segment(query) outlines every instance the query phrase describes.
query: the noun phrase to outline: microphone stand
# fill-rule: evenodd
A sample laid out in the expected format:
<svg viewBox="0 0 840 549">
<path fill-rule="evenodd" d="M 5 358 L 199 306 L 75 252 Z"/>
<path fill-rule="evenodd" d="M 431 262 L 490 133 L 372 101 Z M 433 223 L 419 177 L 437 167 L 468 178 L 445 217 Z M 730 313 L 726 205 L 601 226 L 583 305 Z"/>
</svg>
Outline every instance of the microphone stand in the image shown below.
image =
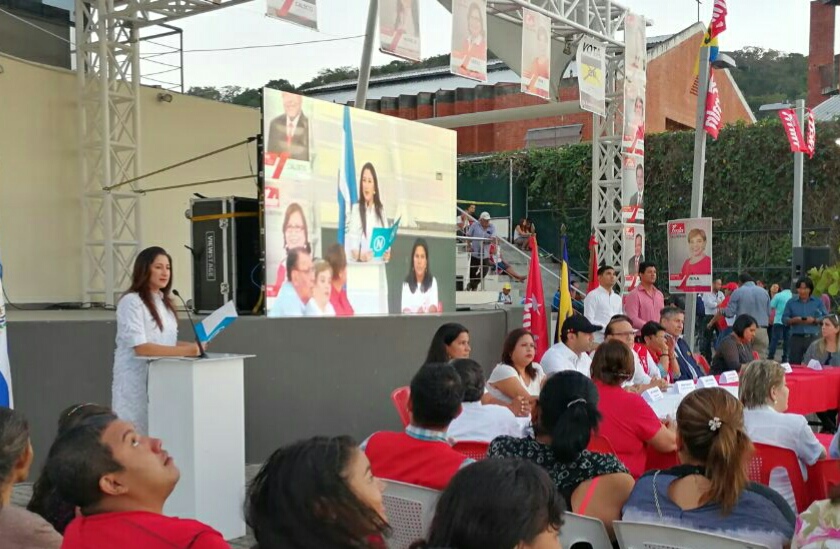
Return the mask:
<svg viewBox="0 0 840 549">
<path fill-rule="evenodd" d="M 177 290 L 173 288 L 172 292 L 182 303 L 187 314 L 190 325 L 193 331 L 196 343 L 200 352 L 199 358 L 208 358 L 203 346 L 200 341 L 198 333 L 192 318 L 190 312 L 189 308 L 183 298 Z"/>
</svg>

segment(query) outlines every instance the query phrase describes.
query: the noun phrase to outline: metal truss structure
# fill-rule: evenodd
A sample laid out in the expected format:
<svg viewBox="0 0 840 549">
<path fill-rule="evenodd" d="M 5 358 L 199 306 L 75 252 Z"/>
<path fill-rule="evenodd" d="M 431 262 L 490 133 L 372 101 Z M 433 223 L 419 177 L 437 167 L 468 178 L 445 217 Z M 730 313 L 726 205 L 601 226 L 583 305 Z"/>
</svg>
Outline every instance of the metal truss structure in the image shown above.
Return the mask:
<svg viewBox="0 0 840 549">
<path fill-rule="evenodd" d="M 242 3 L 246 0 L 212 2 L 201 0 L 76 0 L 76 63 L 79 93 L 78 97 L 80 173 L 83 220 L 82 250 L 83 300 L 113 306 L 130 281 L 134 258 L 141 245 L 140 218 L 140 199 L 133 186 L 120 184 L 140 176 L 140 123 L 139 100 L 141 78 L 140 49 L 144 29 L 193 15 Z"/>
</svg>

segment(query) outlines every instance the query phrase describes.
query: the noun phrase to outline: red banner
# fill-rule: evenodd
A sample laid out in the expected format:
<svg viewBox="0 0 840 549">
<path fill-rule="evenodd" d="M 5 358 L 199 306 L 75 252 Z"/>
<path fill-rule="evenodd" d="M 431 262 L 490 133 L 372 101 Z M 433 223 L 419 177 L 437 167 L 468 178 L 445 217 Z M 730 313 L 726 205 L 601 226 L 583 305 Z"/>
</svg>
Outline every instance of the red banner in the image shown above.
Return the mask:
<svg viewBox="0 0 840 549">
<path fill-rule="evenodd" d="M 714 3 L 712 19 L 710 25 L 710 34 L 712 38 L 717 36 L 726 30 L 726 17 L 728 13 L 726 4 L 726 0 L 715 0 Z"/>
<path fill-rule="evenodd" d="M 536 237 L 530 236 L 531 259 L 525 294 L 523 321 L 523 328 L 530 331 L 533 335 L 536 347 L 536 352 L 534 360 L 538 362 L 549 346 L 548 335 L 550 312 L 546 312 L 542 281 L 542 276 L 539 263 L 539 255 Z"/>
<path fill-rule="evenodd" d="M 802 152 L 807 153 L 806 147 L 798 120 L 794 109 L 783 109 L 779 111 L 779 116 L 782 122 L 784 129 L 789 141 L 791 152 L 795 153 Z"/>
<path fill-rule="evenodd" d="M 816 130 L 815 125 L 815 118 L 811 109 L 809 108 L 806 115 L 805 145 L 805 150 L 803 151 L 809 155 L 809 158 L 813 158 L 815 151 Z"/>
<path fill-rule="evenodd" d="M 710 76 L 708 92 L 706 98 L 706 108 L 704 120 L 704 130 L 712 136 L 715 141 L 718 137 L 722 123 L 722 109 L 719 91 L 716 84 L 713 70 Z"/>
</svg>

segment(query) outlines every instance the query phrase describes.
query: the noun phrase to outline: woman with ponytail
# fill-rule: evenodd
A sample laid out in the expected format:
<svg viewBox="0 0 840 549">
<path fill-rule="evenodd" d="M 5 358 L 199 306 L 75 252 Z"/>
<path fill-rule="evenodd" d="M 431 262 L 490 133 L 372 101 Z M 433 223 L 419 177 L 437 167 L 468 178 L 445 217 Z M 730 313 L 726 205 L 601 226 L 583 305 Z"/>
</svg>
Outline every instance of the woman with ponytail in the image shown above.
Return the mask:
<svg viewBox="0 0 840 549">
<path fill-rule="evenodd" d="M 522 438 L 503 436 L 494 439 L 488 451 L 488 457 L 515 457 L 532 461 L 546 470 L 565 500 L 567 508 L 576 513 L 600 518 L 612 533 L 612 521 L 620 519 L 620 512 L 633 486 L 633 479 L 626 468 L 615 455 L 586 451 L 592 432 L 597 431 L 601 416 L 597 409 L 599 396 L 592 381 L 581 373 L 569 370 L 560 372 L 550 377 L 543 388 L 533 414 L 534 437 Z"/>
<path fill-rule="evenodd" d="M 743 407 L 740 401 L 723 388 L 697 389 L 684 398 L 677 411 L 677 441 L 681 465 L 665 470 L 649 471 L 639 479 L 624 508 L 623 520 L 656 523 L 705 531 L 777 548 L 789 546 L 794 531 L 795 517 L 786 501 L 771 488 L 748 481 L 746 468 L 753 452 L 753 446 L 744 428 Z"/>
</svg>

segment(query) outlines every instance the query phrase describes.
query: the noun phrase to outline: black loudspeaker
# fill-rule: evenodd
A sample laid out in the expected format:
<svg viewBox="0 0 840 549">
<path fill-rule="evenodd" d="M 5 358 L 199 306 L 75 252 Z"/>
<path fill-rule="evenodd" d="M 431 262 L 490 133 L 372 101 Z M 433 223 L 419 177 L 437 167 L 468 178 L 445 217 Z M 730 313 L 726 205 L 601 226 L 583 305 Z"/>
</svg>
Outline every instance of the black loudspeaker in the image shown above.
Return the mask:
<svg viewBox="0 0 840 549">
<path fill-rule="evenodd" d="M 792 276 L 793 280 L 806 275 L 810 269 L 822 267 L 829 264 L 830 258 L 830 251 L 829 247 L 794 247 L 792 257 Z"/>
<path fill-rule="evenodd" d="M 191 234 L 193 257 L 193 306 L 198 313 L 210 313 L 232 299 L 239 313 L 250 313 L 259 301 L 261 293 L 261 282 L 259 204 L 257 199 L 237 197 L 191 199 Z"/>
</svg>

